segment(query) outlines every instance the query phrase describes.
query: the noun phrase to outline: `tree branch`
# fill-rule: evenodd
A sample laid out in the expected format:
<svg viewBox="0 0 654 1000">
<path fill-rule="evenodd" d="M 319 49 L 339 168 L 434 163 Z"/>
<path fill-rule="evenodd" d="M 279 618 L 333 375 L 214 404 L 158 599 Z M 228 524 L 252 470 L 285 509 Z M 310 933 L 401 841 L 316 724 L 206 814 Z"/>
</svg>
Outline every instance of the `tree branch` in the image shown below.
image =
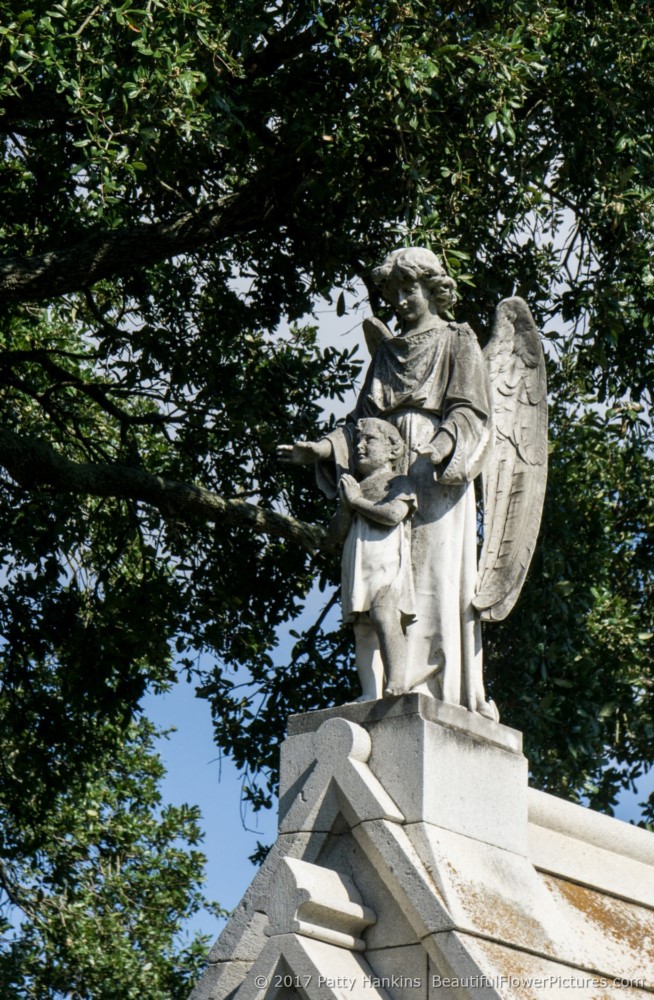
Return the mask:
<svg viewBox="0 0 654 1000">
<path fill-rule="evenodd" d="M 42 392 L 31 392 L 28 383 L 17 377 L 5 376 L 5 381 L 30 394 L 41 403 L 46 396 L 52 396 L 60 387 L 72 387 L 97 403 L 99 407 L 125 425 L 140 426 L 158 426 L 179 422 L 183 417 L 172 414 L 162 413 L 130 414 L 114 403 L 111 397 L 116 390 L 116 386 L 86 380 L 55 362 L 53 356 L 55 352 L 42 349 L 0 352 L 0 384 L 3 380 L 3 370 L 26 360 L 39 364 L 43 370 L 57 381 Z M 76 355 L 85 361 L 87 356 Z M 68 357 L 75 357 L 69 352 Z"/>
<path fill-rule="evenodd" d="M 0 462 L 15 480 L 24 487 L 49 487 L 57 491 L 94 496 L 119 498 L 145 502 L 159 509 L 165 516 L 187 521 L 199 519 L 237 527 L 246 527 L 255 532 L 286 539 L 309 551 L 327 547 L 327 532 L 323 527 L 306 523 L 280 513 L 262 508 L 238 499 L 224 498 L 200 486 L 163 479 L 144 470 L 117 464 L 78 463 L 68 459 L 44 442 L 22 436 L 4 428 L 0 433 Z"/>
<path fill-rule="evenodd" d="M 38 84 L 31 88 L 27 84 L 12 95 L 5 94 L 0 102 L 0 133 L 4 134 L 14 128 L 21 132 L 24 123 L 39 123 L 40 131 L 54 125 L 71 127 L 71 110 L 63 95 L 46 86 Z M 81 126 L 82 122 L 78 120 L 77 124 Z"/>
<path fill-rule="evenodd" d="M 0 861 L 0 891 L 4 892 L 9 902 L 15 907 L 19 908 L 30 920 L 35 921 L 38 916 L 38 909 L 33 905 L 29 895 L 26 891 L 18 882 L 4 862 Z"/>
<path fill-rule="evenodd" d="M 224 197 L 215 204 L 194 212 L 187 212 L 167 222 L 143 224 L 113 231 L 96 231 L 72 246 L 29 257 L 25 256 L 0 259 L 0 301 L 10 302 L 45 299 L 86 288 L 102 279 L 133 273 L 135 269 L 152 265 L 176 255 L 192 251 L 226 236 L 233 238 L 259 226 L 267 211 L 270 194 L 270 177 L 267 185 L 249 185 L 241 192 Z"/>
<path fill-rule="evenodd" d="M 244 70 L 248 77 L 271 75 L 282 65 L 291 61 L 301 54 L 310 51 L 316 42 L 315 22 L 298 33 L 298 26 L 305 18 L 304 12 L 299 12 L 284 28 L 270 37 L 264 47 L 252 53 L 244 62 Z"/>
</svg>

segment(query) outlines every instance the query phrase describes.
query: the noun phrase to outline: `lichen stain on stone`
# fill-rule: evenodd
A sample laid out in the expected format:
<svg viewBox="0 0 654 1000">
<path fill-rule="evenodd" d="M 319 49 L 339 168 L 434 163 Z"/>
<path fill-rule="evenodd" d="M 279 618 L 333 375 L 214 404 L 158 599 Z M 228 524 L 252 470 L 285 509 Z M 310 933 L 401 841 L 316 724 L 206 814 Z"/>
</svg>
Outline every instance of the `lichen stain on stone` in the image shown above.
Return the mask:
<svg viewBox="0 0 654 1000">
<path fill-rule="evenodd" d="M 489 964 L 485 972 L 486 978 L 496 978 L 505 977 L 509 982 L 499 991 L 505 1000 L 544 1000 L 547 996 L 554 1000 L 560 1000 L 562 993 L 558 998 L 552 990 L 540 990 L 537 995 L 530 984 L 536 978 L 544 979 L 558 973 L 561 967 L 550 963 L 545 959 L 522 952 L 495 942 L 485 941 L 479 943 L 479 948 Z M 603 1000 L 608 994 L 597 995 L 593 1000 Z M 587 995 L 583 1000 L 589 1000 Z M 570 995 L 567 990 L 565 996 Z"/>
<path fill-rule="evenodd" d="M 578 884 L 551 876 L 544 876 L 544 880 L 550 890 L 558 893 L 581 915 L 596 926 L 604 937 L 611 937 L 624 950 L 628 949 L 641 960 L 647 958 L 654 962 L 654 913 L 646 909 Z"/>
<path fill-rule="evenodd" d="M 518 946 L 535 946 L 547 953 L 554 954 L 551 942 L 546 938 L 543 926 L 516 902 L 495 892 L 487 885 L 464 880 L 454 866 L 445 860 L 441 866 L 448 869 L 452 888 L 456 894 L 460 906 L 470 921 L 471 926 L 474 930 Z"/>
<path fill-rule="evenodd" d="M 500 995 L 507 1000 L 560 1000 L 578 993 L 580 1000 L 627 1000 L 631 997 L 645 997 L 644 993 L 625 987 L 591 987 L 587 990 L 582 988 L 558 986 L 551 980 L 558 978 L 574 978 L 581 982 L 592 978 L 594 974 L 568 966 L 560 965 L 538 957 L 521 952 L 494 942 L 485 941 L 479 943 L 479 950 L 489 963 L 484 974 L 491 979 L 491 973 L 498 978 L 503 976 L 509 979 L 510 985 L 504 986 Z M 552 984 L 547 988 L 539 987 L 537 993 L 532 984 L 535 979 L 546 979 Z"/>
<path fill-rule="evenodd" d="M 429 879 L 431 888 L 443 906 L 447 907 L 448 902 L 443 889 L 442 879 L 438 870 L 438 865 L 423 860 L 423 867 Z"/>
</svg>

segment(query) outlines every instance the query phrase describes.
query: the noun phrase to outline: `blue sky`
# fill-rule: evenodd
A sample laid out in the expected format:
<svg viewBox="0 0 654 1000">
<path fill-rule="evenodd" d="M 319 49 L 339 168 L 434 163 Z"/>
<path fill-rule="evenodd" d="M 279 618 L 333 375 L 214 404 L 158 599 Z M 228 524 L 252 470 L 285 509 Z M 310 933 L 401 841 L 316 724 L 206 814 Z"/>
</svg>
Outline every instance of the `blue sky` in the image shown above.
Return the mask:
<svg viewBox="0 0 654 1000">
<path fill-rule="evenodd" d="M 272 810 L 255 814 L 244 810 L 241 800 L 241 782 L 237 770 L 231 761 L 220 757 L 213 740 L 209 703 L 195 697 L 193 685 L 180 681 L 168 694 L 147 697 L 143 706 L 146 715 L 161 728 L 176 727 L 167 739 L 160 739 L 158 748 L 167 770 L 163 785 L 165 801 L 178 805 L 184 802 L 201 807 L 206 835 L 203 847 L 207 860 L 205 895 L 228 909 L 235 908 L 256 871 L 247 858 L 256 849 L 257 841 L 272 843 L 276 836 L 276 816 Z M 192 928 L 215 935 L 219 927 L 213 917 L 203 913 L 194 920 Z"/>
</svg>

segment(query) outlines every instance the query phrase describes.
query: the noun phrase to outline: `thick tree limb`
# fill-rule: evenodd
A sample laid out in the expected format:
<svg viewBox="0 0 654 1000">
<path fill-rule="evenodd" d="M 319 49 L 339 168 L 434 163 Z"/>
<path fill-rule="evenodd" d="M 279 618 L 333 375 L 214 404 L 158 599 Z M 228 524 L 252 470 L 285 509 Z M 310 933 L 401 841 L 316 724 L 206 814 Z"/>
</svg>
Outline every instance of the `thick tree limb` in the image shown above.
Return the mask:
<svg viewBox="0 0 654 1000">
<path fill-rule="evenodd" d="M 215 204 L 195 212 L 187 212 L 167 222 L 142 224 L 112 231 L 96 231 L 73 245 L 38 255 L 0 259 L 0 301 L 11 302 L 48 299 L 73 291 L 85 289 L 101 279 L 129 274 L 140 268 L 149 266 L 176 255 L 192 251 L 224 237 L 233 238 L 258 226 L 266 213 L 271 190 L 253 191 L 250 187 L 237 194 L 224 197 Z"/>
<path fill-rule="evenodd" d="M 74 122 L 71 113 L 71 109 L 64 96 L 52 88 L 38 84 L 30 88 L 26 86 L 13 95 L 4 95 L 0 105 L 0 133 L 5 134 L 13 130 L 23 132 L 23 125 L 31 123 L 39 126 L 38 131 L 43 131 L 48 127 L 52 128 L 54 125 L 72 130 L 74 126 L 81 129 L 83 123 L 79 118 Z"/>
<path fill-rule="evenodd" d="M 80 463 L 69 460 L 44 442 L 22 436 L 8 430 L 0 430 L 0 463 L 18 483 L 26 487 L 46 487 L 62 492 L 104 497 L 112 497 L 145 502 L 157 508 L 166 516 L 188 521 L 199 519 L 231 526 L 246 527 L 255 532 L 288 539 L 308 551 L 327 547 L 327 533 L 321 526 L 309 524 L 237 499 L 227 499 L 196 485 L 163 479 L 144 470 L 123 465 Z"/>
</svg>

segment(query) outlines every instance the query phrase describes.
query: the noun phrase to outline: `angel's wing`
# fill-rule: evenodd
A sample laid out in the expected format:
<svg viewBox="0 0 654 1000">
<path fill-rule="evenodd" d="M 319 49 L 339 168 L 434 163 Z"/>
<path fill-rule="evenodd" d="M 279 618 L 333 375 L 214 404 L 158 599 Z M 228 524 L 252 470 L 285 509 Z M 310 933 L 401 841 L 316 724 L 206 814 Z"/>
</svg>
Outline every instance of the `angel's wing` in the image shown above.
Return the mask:
<svg viewBox="0 0 654 1000">
<path fill-rule="evenodd" d="M 386 325 L 382 321 L 375 317 L 371 317 L 363 320 L 363 330 L 367 346 L 371 356 L 373 358 L 382 341 L 388 339 L 393 339 L 393 335 Z"/>
<path fill-rule="evenodd" d="M 547 476 L 547 410 L 545 361 L 538 331 L 528 306 L 521 298 L 515 297 L 501 301 L 496 310 L 491 338 L 484 352 L 489 371 L 495 410 L 496 439 L 492 454 L 483 474 L 484 536 L 474 605 L 484 620 L 502 620 L 508 615 L 517 600 L 533 554 L 539 530 Z"/>
</svg>

